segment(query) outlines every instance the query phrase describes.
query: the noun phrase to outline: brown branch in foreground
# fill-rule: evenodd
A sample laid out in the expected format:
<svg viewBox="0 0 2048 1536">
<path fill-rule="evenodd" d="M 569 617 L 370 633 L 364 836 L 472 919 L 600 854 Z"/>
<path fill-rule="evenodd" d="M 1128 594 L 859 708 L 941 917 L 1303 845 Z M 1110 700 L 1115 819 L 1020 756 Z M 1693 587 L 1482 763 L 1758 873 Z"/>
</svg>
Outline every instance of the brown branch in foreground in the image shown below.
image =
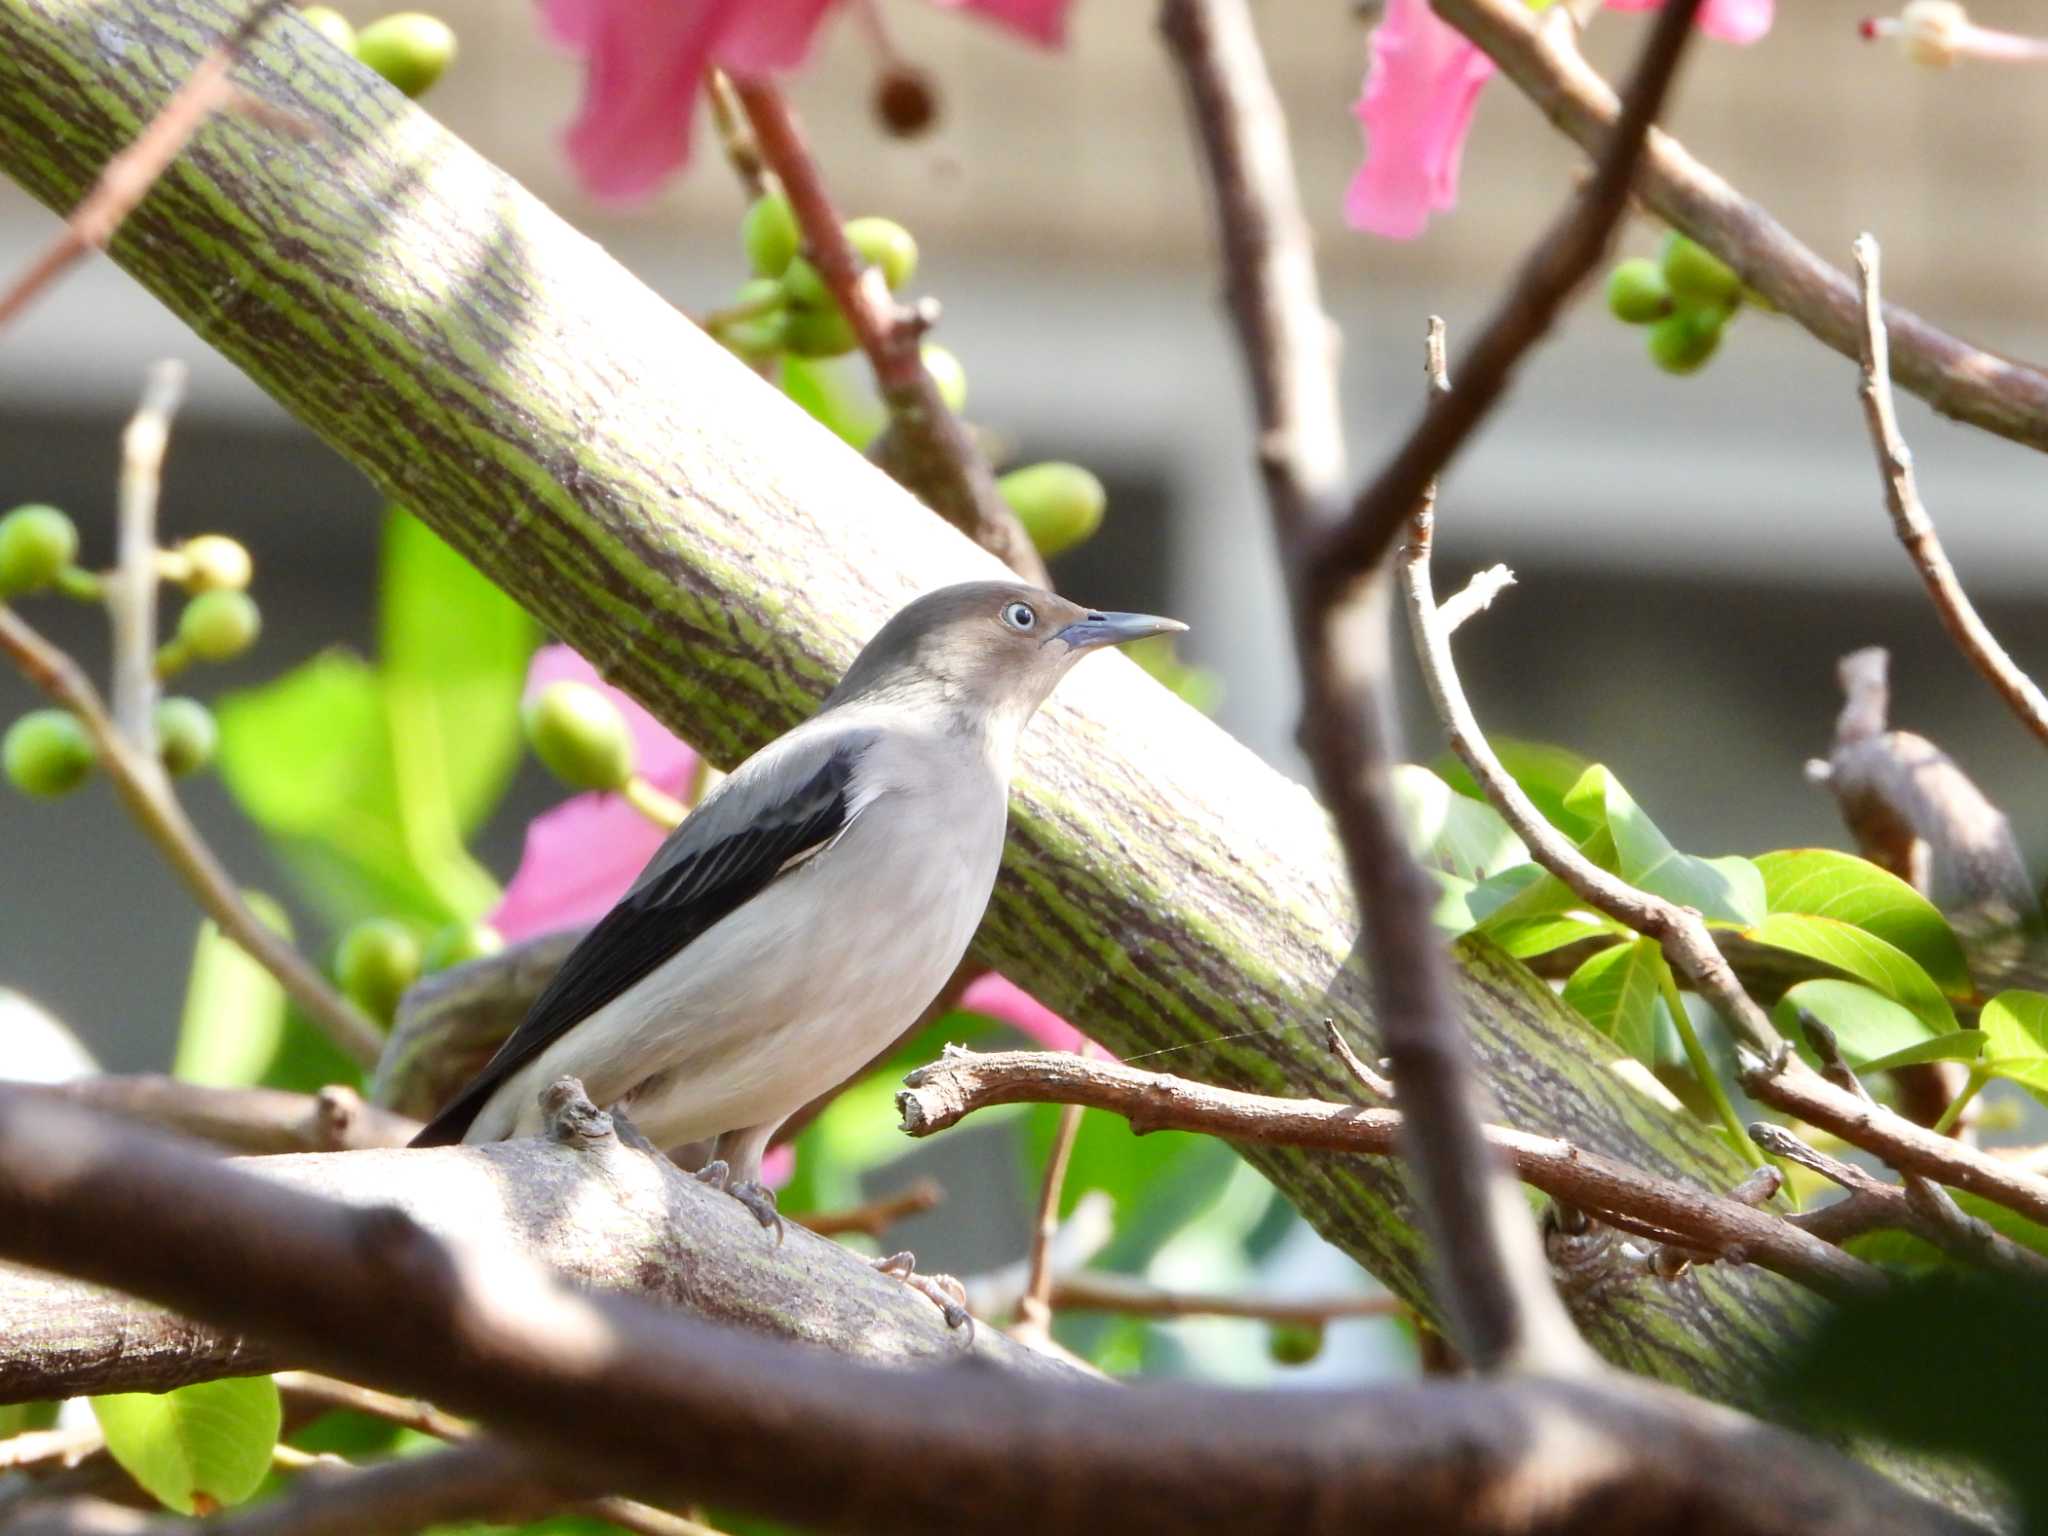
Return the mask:
<svg viewBox="0 0 2048 1536">
<path fill-rule="evenodd" d="M 1434 890 L 1408 853 L 1392 804 L 1385 678 L 1371 641 L 1379 604 L 1354 601 L 1355 580 L 1327 581 L 1319 545 L 1330 522 L 1343 461 L 1334 363 L 1282 113 L 1244 0 L 1166 0 L 1160 25 L 1181 75 L 1208 182 L 1229 300 L 1258 419 L 1258 459 L 1290 598 L 1304 699 L 1301 738 L 1337 827 L 1363 916 L 1378 1014 L 1405 1115 L 1400 1118 L 1442 1278 L 1442 1302 L 1455 1321 L 1461 1350 L 1481 1371 L 1517 1367 L 1562 1374 L 1588 1370 L 1593 1361 L 1549 1279 L 1533 1223 L 1479 1128 L 1478 1090 L 1452 988 L 1448 954 L 1430 919 Z"/>
<path fill-rule="evenodd" d="M 1315 580 L 1335 590 L 1378 563 L 1397 537 L 1429 485 L 1501 397 L 1518 362 L 1550 328 L 1562 306 L 1605 254 L 1615 227 L 1625 213 L 1645 147 L 1691 33 L 1698 0 L 1676 0 L 1662 9 L 1611 129 L 1604 129 L 1596 171 L 1581 193 L 1564 208 L 1527 258 L 1461 363 L 1458 390 L 1431 394 L 1425 411 L 1398 450 L 1356 500 L 1348 520 L 1329 537 L 1320 553 Z"/>
<path fill-rule="evenodd" d="M 92 684 L 73 660 L 0 602 L 0 653 L 9 656 L 29 681 L 79 718 L 94 742 L 98 761 L 127 809 L 221 931 L 270 972 L 315 1025 L 353 1059 L 367 1066 L 376 1062 L 383 1040 L 372 1024 L 324 980 L 291 943 L 260 920 L 244 901 L 236 884 L 191 823 L 153 757 L 142 757 L 121 733 Z"/>
<path fill-rule="evenodd" d="M 780 89 L 766 79 L 735 78 L 734 93 L 749 120 L 760 155 L 782 185 L 804 237 L 805 248 L 860 341 L 890 414 L 888 467 L 893 475 L 930 507 L 1032 584 L 1050 586 L 1044 562 L 999 492 L 992 471 L 965 424 L 944 403 L 922 357 L 923 316 L 894 302 L 879 270 L 864 264 L 849 242 L 794 113 Z"/>
<path fill-rule="evenodd" d="M 311 1095 L 266 1088 L 226 1088 L 187 1083 L 162 1074 L 92 1076 L 55 1085 L 21 1088 L 25 1092 L 153 1125 L 244 1154 L 319 1152 L 405 1147 L 420 1127 L 418 1121 L 369 1105 L 352 1088 L 333 1084 Z"/>
<path fill-rule="evenodd" d="M 1863 324 L 1857 285 L 1665 133 L 1653 131 L 1634 189 L 1646 207 L 1713 252 L 1774 305 L 1824 344 L 1853 360 L 1859 356 Z M 1431 0 L 1437 14 L 1479 46 L 1560 131 L 1591 155 L 1602 151 L 1620 110 L 1614 92 L 1581 55 L 1562 7 L 1540 16 L 1519 0 Z M 1885 309 L 1896 381 L 1945 415 L 2039 449 L 2048 449 L 2048 373 L 1952 336 L 1908 310 L 1890 304 Z"/>
<path fill-rule="evenodd" d="M 1963 1518 L 1904 1493 L 1824 1447 L 1646 1382 L 1458 1382 L 1358 1390 L 1251 1393 L 1189 1385 L 1110 1387 L 1051 1371 L 901 1371 L 717 1328 L 618 1297 L 573 1292 L 509 1248 L 475 1249 L 438 1240 L 396 1210 L 346 1208 L 88 1114 L 0 1091 L 0 1254 L 123 1288 L 222 1328 L 247 1329 L 320 1370 L 443 1403 L 642 1496 L 695 1496 L 829 1529 L 1002 1535 L 1089 1526 L 1242 1536 L 1316 1536 L 1374 1526 L 1480 1533 L 1634 1533 L 1683 1509 L 1692 1529 L 1797 1536 L 1971 1531 Z M 1205 1468 L 1202 1500 L 1180 1498 L 1188 1466 Z M 1532 1447 L 1574 1446 L 1532 1472 Z"/>
<path fill-rule="evenodd" d="M 1404 1116 L 1397 1111 L 1249 1094 L 1108 1062 L 1084 1061 L 1061 1053 L 1021 1052 L 983 1054 L 952 1050 L 940 1061 L 911 1074 L 897 1100 L 906 1133 L 920 1137 L 945 1129 L 977 1110 L 1009 1102 L 1077 1103 L 1123 1115 L 1140 1134 L 1159 1129 L 1193 1130 L 1242 1143 L 1266 1143 L 1371 1155 L 1396 1154 Z M 1521 1181 L 1627 1231 L 1773 1270 L 1833 1298 L 1870 1291 L 1883 1284 L 1879 1271 L 1803 1232 L 1782 1218 L 1739 1201 L 1683 1185 L 1558 1139 L 1488 1124 L 1483 1131 L 1489 1146 L 1508 1158 Z"/>
<path fill-rule="evenodd" d="M 127 148 L 109 159 L 96 183 L 70 214 L 62 230 L 0 295 L 0 329 L 10 323 L 41 291 L 89 251 L 103 247 L 208 116 L 234 98 L 228 76 L 248 41 L 284 0 L 260 0 L 227 37 L 197 63 L 191 74 Z"/>
<path fill-rule="evenodd" d="M 2019 721 L 2043 743 L 2048 745 L 2048 698 L 2001 646 L 1966 594 L 1918 494 L 1911 453 L 1899 429 L 1891 388 L 1889 344 L 1880 291 L 1880 250 L 1872 234 L 1859 235 L 1854 247 L 1862 299 L 1861 401 L 1883 480 L 1886 504 L 1896 533 L 1927 590 L 1945 630 L 1974 668 L 1990 683 Z"/>
</svg>

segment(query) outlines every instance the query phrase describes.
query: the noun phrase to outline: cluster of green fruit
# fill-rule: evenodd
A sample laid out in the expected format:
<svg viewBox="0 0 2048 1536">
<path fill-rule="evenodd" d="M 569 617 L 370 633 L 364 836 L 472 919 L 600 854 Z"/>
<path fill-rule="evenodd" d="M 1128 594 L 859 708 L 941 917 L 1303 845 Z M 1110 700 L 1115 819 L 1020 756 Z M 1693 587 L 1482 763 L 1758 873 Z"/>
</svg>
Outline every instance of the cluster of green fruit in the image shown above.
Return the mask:
<svg viewBox="0 0 2048 1536">
<path fill-rule="evenodd" d="M 742 221 L 742 242 L 753 277 L 739 288 L 730 306 L 708 322 L 721 341 L 750 361 L 763 361 L 785 352 L 808 358 L 837 357 L 853 350 L 858 340 L 851 323 L 834 298 L 817 266 L 801 252 L 802 238 L 793 210 L 785 196 L 773 192 L 755 201 Z M 917 270 L 918 248 L 906 228 L 887 218 L 868 216 L 844 224 L 845 238 L 863 262 L 878 268 L 891 292 L 901 291 Z"/>
<path fill-rule="evenodd" d="M 247 650 L 261 631 L 261 613 L 246 591 L 253 567 L 246 548 L 222 535 L 202 535 L 157 555 L 157 574 L 189 592 L 174 635 L 155 657 L 158 677 L 167 677 L 194 661 L 227 661 Z M 0 517 L 0 600 L 50 589 L 89 602 L 103 598 L 104 578 L 77 565 L 79 538 L 74 522 L 56 507 L 29 504 Z M 28 712 L 13 723 L 0 742 L 0 769 L 19 791 L 37 798 L 56 798 L 79 788 L 89 776 L 98 756 L 88 727 L 69 709 L 51 708 Z M 170 697 L 159 701 L 154 715 L 159 756 L 166 770 L 176 777 L 196 773 L 212 762 L 218 734 L 211 712 L 194 698 Z"/>
<path fill-rule="evenodd" d="M 356 29 L 337 10 L 321 4 L 302 8 L 298 15 L 336 46 L 376 72 L 410 98 L 418 98 L 436 83 L 455 58 L 456 40 L 452 29 L 438 18 L 421 12 L 402 12 L 385 16 Z"/>
<path fill-rule="evenodd" d="M 1655 365 L 1674 374 L 1689 374 L 1703 365 L 1717 350 L 1724 327 L 1746 300 L 1756 302 L 1733 270 L 1696 242 L 1674 231 L 1667 235 L 1657 259 L 1633 258 L 1619 263 L 1608 276 L 1607 299 L 1612 314 L 1627 323 L 1647 326 L 1646 347 Z"/>
</svg>

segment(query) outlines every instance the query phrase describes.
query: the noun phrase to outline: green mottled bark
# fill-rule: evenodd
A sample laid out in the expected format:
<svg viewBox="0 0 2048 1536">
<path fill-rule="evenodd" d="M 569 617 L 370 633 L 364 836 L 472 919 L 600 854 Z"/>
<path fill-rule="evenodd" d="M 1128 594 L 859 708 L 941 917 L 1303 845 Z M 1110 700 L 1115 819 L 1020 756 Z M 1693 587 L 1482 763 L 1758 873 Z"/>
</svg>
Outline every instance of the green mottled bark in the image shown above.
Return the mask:
<svg viewBox="0 0 2048 1536">
<path fill-rule="evenodd" d="M 682 733 L 728 764 L 800 718 L 886 613 L 913 591 L 990 571 L 993 562 L 808 419 L 503 174 L 289 15 L 267 29 L 237 83 L 318 130 L 303 142 L 247 115 L 211 122 L 115 239 L 113 256 L 197 332 Z M 1351 897 L 1327 822 L 1309 796 L 1118 658 L 1081 668 L 1029 736 L 1004 875 L 979 944 L 986 957 L 1122 1055 L 1215 1041 L 1171 1060 L 1179 1069 L 1264 1093 L 1344 1095 L 1350 1088 L 1319 1047 L 1319 1020 L 1336 1014 L 1367 1052 L 1374 1037 Z M 51 206 L 67 208 L 236 14 L 217 0 L 0 0 L 0 165 Z M 1662 1109 L 1607 1069 L 1613 1052 L 1516 963 L 1472 944 L 1459 951 L 1467 1017 L 1505 1120 L 1716 1187 L 1747 1172 L 1708 1128 Z M 1634 1281 L 1573 1298 L 1582 1326 L 1611 1360 L 1730 1402 L 1756 1407 L 1771 1354 L 1815 1303 L 1759 1270 L 1710 1268 L 1670 1284 Z M 1260 1151 L 1253 1156 L 1320 1229 L 1403 1295 L 1428 1307 L 1424 1261 L 1400 1170 L 1394 1162 Z"/>
</svg>

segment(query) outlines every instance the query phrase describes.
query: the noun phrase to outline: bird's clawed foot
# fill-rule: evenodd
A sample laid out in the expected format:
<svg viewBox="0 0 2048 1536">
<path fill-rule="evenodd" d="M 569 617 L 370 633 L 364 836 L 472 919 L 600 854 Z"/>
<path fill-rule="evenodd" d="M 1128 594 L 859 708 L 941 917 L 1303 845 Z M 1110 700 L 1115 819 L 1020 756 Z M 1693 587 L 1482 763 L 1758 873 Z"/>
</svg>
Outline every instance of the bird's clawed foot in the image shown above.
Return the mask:
<svg viewBox="0 0 2048 1536">
<path fill-rule="evenodd" d="M 870 1261 L 879 1272 L 897 1278 L 941 1309 L 949 1328 L 966 1328 L 970 1345 L 973 1335 L 973 1319 L 966 1306 L 966 1293 L 960 1282 L 950 1275 L 927 1275 L 916 1272 L 914 1255 L 908 1251 L 900 1252 Z"/>
<path fill-rule="evenodd" d="M 745 1207 L 764 1228 L 773 1228 L 778 1246 L 782 1242 L 785 1230 L 783 1219 L 780 1215 L 774 1193 L 763 1184 L 752 1180 L 732 1182 L 730 1165 L 724 1159 L 712 1159 L 693 1175 L 699 1182 L 728 1194 Z"/>
</svg>

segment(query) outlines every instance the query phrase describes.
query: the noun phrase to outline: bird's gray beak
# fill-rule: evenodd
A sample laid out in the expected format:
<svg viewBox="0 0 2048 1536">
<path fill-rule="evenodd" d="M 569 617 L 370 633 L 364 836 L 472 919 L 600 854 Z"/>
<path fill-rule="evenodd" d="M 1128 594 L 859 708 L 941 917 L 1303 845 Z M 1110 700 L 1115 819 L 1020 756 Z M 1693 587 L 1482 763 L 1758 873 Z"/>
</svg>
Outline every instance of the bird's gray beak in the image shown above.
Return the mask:
<svg viewBox="0 0 2048 1536">
<path fill-rule="evenodd" d="M 1072 652 L 1121 644 L 1155 635 L 1184 632 L 1189 626 L 1174 619 L 1135 613 L 1091 612 L 1087 616 L 1064 627 L 1053 637 L 1064 642 Z"/>
</svg>

